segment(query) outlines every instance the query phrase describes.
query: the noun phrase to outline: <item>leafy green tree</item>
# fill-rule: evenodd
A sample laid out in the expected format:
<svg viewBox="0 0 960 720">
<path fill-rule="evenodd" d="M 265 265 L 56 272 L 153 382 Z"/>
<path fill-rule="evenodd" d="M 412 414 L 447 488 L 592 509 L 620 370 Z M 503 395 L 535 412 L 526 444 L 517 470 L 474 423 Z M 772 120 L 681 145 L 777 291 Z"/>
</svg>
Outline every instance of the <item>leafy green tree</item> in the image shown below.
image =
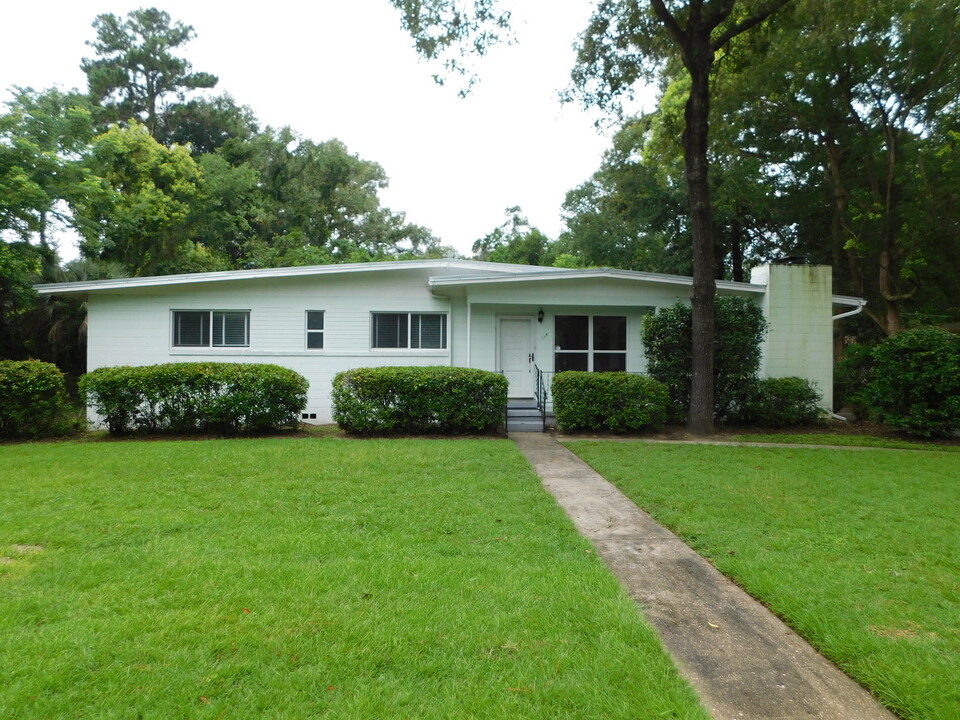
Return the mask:
<svg viewBox="0 0 960 720">
<path fill-rule="evenodd" d="M 654 120 L 653 115 L 627 120 L 614 137 L 611 149 L 606 152 L 601 166 L 591 179 L 568 193 L 563 208 L 567 228 L 558 241 L 560 248 L 572 254 L 587 266 L 604 266 L 646 271 L 691 274 L 689 226 L 684 210 L 685 200 L 681 178 L 672 177 L 666 169 L 668 160 L 648 151 Z"/>
<path fill-rule="evenodd" d="M 251 108 L 244 106 L 238 106 L 229 95 L 222 95 L 211 99 L 196 98 L 184 103 L 172 104 L 160 118 L 156 138 L 164 145 L 188 145 L 195 157 L 213 153 L 229 142 L 243 143 L 251 140 L 259 130 L 259 123 Z"/>
<path fill-rule="evenodd" d="M 202 173 L 186 147 L 165 148 L 151 137 L 144 126 L 134 124 L 125 128 L 115 126 L 95 139 L 86 164 L 94 177 L 86 183 L 86 189 L 73 204 L 77 226 L 83 237 L 80 248 L 85 257 L 119 262 L 134 276 L 183 272 L 185 261 L 207 269 L 217 269 L 219 263 L 214 259 L 207 263 L 202 262 L 205 249 L 196 247 L 196 229 L 194 213 L 202 198 Z"/>
<path fill-rule="evenodd" d="M 124 19 L 110 13 L 97 16 L 93 23 L 97 39 L 88 42 L 95 52 L 96 58 L 83 58 L 80 68 L 86 73 L 91 97 L 105 109 L 107 122 L 135 120 L 143 124 L 154 137 L 158 136 L 165 103 L 171 97 L 182 103 L 190 90 L 215 87 L 218 77 L 204 72 L 192 72 L 191 63 L 173 53 L 195 36 L 193 28 L 178 21 L 173 22 L 167 12 L 154 8 L 132 10 Z"/>
<path fill-rule="evenodd" d="M 67 296 L 55 296 L 43 295 L 34 299 L 21 315 L 19 325 L 23 340 L 30 356 L 55 364 L 73 381 L 86 371 L 86 343 L 87 321 L 86 302 Z M 72 282 L 121 278 L 129 276 L 126 270 L 120 263 L 84 258 L 78 258 L 47 272 L 41 280 L 45 282 Z"/>
<path fill-rule="evenodd" d="M 537 228 L 532 227 L 518 205 L 505 209 L 506 221 L 483 237 L 474 242 L 472 249 L 476 259 L 484 261 L 532 265 L 552 265 L 556 255 L 552 241 Z"/>
<path fill-rule="evenodd" d="M 960 27 L 955 3 L 947 0 L 861 0 L 816 2 L 805 0 L 782 12 L 763 30 L 732 49 L 715 119 L 715 135 L 726 137 L 763 160 L 759 174 L 780 179 L 781 192 L 795 211 L 794 243 L 803 253 L 834 266 L 836 286 L 870 299 L 867 312 L 886 333 L 893 334 L 903 326 L 903 311 L 930 293 L 923 287 L 941 266 L 957 255 L 939 231 L 955 222 L 954 201 L 942 201 L 956 191 L 957 183 L 941 171 L 932 146 L 950 142 L 945 126 L 952 121 L 960 96 L 960 48 L 955 41 Z"/>
<path fill-rule="evenodd" d="M 691 84 L 685 106 L 682 139 L 693 254 L 692 331 L 693 361 L 689 429 L 699 435 L 713 432 L 713 377 L 715 324 L 714 307 L 716 290 L 714 222 L 709 175 L 710 84 L 717 54 L 735 38 L 763 22 L 790 0 L 739 0 L 650 0 L 648 4 L 606 0 L 599 4 L 583 36 L 573 77 L 576 90 L 585 103 L 618 109 L 621 96 L 631 97 L 639 80 L 652 79 L 655 71 L 670 63 L 682 63 Z"/>
<path fill-rule="evenodd" d="M 690 79 L 690 89 L 685 108 L 683 141 L 693 254 L 693 378 L 689 429 L 699 435 L 713 432 L 713 377 L 714 299 L 716 294 L 712 206 L 708 173 L 708 135 L 710 104 L 710 80 L 717 54 L 735 38 L 761 23 L 791 0 L 651 0 L 644 2 L 601 0 L 582 36 L 573 75 L 575 93 L 587 104 L 615 110 L 622 96 L 631 96 L 638 83 L 651 78 L 667 63 L 681 63 Z M 509 13 L 498 11 L 498 0 L 477 0 L 464 11 L 454 0 L 390 0 L 403 14 L 403 25 L 413 37 L 419 54 L 433 60 L 454 47 L 479 52 L 500 39 L 498 31 L 509 25 Z"/>
<path fill-rule="evenodd" d="M 319 143 L 301 138 L 288 128 L 277 130 L 268 128 L 244 146 L 234 145 L 224 148 L 221 154 L 240 166 L 245 164 L 259 173 L 257 188 L 260 196 L 258 212 L 252 220 L 253 234 L 242 253 L 245 268 L 267 264 L 308 264 L 383 259 L 430 251 L 437 246 L 436 239 L 424 228 L 406 223 L 403 215 L 382 207 L 377 193 L 387 185 L 387 177 L 380 166 L 350 153 L 342 142 L 335 140 Z"/>
<path fill-rule="evenodd" d="M 736 421 L 747 410 L 761 360 L 761 346 L 767 327 L 761 307 L 750 300 L 731 296 L 722 296 L 716 300 L 718 331 L 715 341 L 715 411 L 717 419 L 724 422 Z M 690 407 L 693 363 L 691 354 L 692 310 L 689 305 L 678 303 L 659 309 L 654 315 L 645 316 L 642 337 L 649 374 L 666 386 L 670 395 L 671 419 L 682 423 Z"/>
<path fill-rule="evenodd" d="M 39 279 L 43 263 L 38 249 L 24 241 L 9 243 L 0 240 L 0 359 L 25 359 L 28 354 L 21 327 L 22 316 L 36 300 L 36 294 L 32 286 Z"/>
<path fill-rule="evenodd" d="M 88 103 L 82 95 L 53 89 L 38 92 L 28 88 L 16 88 L 12 99 L 6 103 L 8 112 L 0 117 L 0 230 L 11 230 L 23 239 L 37 238 L 42 246 L 47 247 L 52 240 L 49 230 L 51 223 L 68 224 L 70 220 L 64 202 L 76 194 L 83 181 L 83 168 L 79 161 L 93 135 L 92 122 Z"/>
</svg>

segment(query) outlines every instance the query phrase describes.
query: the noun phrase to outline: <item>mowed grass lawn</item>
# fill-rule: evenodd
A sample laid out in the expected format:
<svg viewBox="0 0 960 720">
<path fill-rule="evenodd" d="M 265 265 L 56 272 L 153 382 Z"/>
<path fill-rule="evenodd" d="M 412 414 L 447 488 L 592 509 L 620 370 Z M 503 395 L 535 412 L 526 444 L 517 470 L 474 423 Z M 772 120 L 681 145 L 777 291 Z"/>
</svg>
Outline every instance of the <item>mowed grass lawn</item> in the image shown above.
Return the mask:
<svg viewBox="0 0 960 720">
<path fill-rule="evenodd" d="M 633 604 L 547 494 L 512 443 L 502 440 L 269 439 L 0 445 L 0 718 L 17 718 L 706 718 L 705 714 Z"/>
<path fill-rule="evenodd" d="M 919 720 L 955 720 L 960 717 L 960 460 L 954 452 L 754 448 L 579 441 L 568 443 L 570 448 L 739 584 L 764 603 L 895 712 Z"/>
</svg>

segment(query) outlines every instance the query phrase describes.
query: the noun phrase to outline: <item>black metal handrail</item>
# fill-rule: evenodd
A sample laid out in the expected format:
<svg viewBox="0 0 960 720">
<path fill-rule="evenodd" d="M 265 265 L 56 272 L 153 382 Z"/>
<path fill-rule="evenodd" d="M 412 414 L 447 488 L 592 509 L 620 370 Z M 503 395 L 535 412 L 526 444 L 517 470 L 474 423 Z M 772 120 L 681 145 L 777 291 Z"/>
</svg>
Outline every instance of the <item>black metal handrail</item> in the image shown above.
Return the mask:
<svg viewBox="0 0 960 720">
<path fill-rule="evenodd" d="M 547 393 L 544 378 L 545 373 L 540 370 L 538 366 L 534 363 L 535 379 L 535 397 L 538 410 L 540 411 L 543 431 L 546 431 L 546 411 Z"/>
</svg>

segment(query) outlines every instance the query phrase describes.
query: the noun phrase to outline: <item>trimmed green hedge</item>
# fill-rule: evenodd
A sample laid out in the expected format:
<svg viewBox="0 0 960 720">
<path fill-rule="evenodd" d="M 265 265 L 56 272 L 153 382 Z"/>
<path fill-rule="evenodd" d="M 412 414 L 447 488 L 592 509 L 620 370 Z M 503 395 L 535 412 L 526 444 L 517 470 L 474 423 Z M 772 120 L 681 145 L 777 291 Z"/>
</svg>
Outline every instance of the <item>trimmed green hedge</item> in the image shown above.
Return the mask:
<svg viewBox="0 0 960 720">
<path fill-rule="evenodd" d="M 890 425 L 909 434 L 924 437 L 946 437 L 960 429 L 960 337 L 943 330 L 931 327 L 905 331 L 886 339 L 873 350 L 872 378 L 861 395 L 874 416 Z"/>
<path fill-rule="evenodd" d="M 442 366 L 394 367 L 358 368 L 339 373 L 333 380 L 333 413 L 335 421 L 344 431 L 357 434 L 432 433 L 456 434 L 496 432 L 503 424 L 506 409 L 508 382 L 502 374 L 480 370 Z"/>
<path fill-rule="evenodd" d="M 815 385 L 803 378 L 795 377 L 769 378 L 757 380 L 752 390 L 743 418 L 747 422 L 763 427 L 786 427 L 816 423 L 824 417 L 821 396 Z"/>
<path fill-rule="evenodd" d="M 124 366 L 101 368 L 84 375 L 79 382 L 81 394 L 103 419 L 112 435 L 134 432 L 209 432 L 230 433 L 267 430 L 299 425 L 301 410 L 306 406 L 308 383 L 302 376 L 292 370 L 271 364 L 205 363 L 176 363 L 147 366 Z"/>
<path fill-rule="evenodd" d="M 22 361 L 0 361 L 0 438 L 31 438 L 64 435 L 78 429 L 77 419 L 68 402 L 63 374 L 54 364 L 34 360 Z"/>
<path fill-rule="evenodd" d="M 575 371 L 557 373 L 552 382 L 553 406 L 559 429 L 563 431 L 584 430 L 588 431 L 629 432 L 662 427 L 666 419 L 669 394 L 665 385 L 651 377 L 624 373 L 595 373 Z"/>
</svg>

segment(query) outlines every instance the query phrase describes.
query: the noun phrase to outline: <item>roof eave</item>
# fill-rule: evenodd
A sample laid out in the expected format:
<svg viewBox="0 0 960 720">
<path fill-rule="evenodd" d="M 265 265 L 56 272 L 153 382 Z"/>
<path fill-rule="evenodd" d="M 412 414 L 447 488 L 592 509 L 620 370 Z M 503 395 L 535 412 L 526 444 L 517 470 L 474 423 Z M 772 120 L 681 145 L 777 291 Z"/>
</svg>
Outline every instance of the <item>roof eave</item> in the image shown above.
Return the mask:
<svg viewBox="0 0 960 720">
<path fill-rule="evenodd" d="M 446 276 L 431 277 L 429 281 L 431 287 L 451 287 L 503 283 L 551 281 L 557 280 L 570 281 L 577 279 L 618 279 L 637 282 L 646 282 L 691 287 L 694 281 L 690 277 L 607 268 L 575 269 L 556 268 L 549 271 L 540 271 L 506 276 L 502 275 Z M 717 281 L 717 288 L 744 292 L 763 293 L 767 289 L 765 285 L 727 281 Z"/>
<path fill-rule="evenodd" d="M 44 284 L 33 286 L 42 295 L 90 293 L 98 291 L 161 287 L 168 286 L 289 277 L 300 277 L 319 276 L 328 274 L 374 272 L 409 269 L 473 269 L 486 267 L 492 264 L 469 260 L 439 259 L 435 260 L 410 260 L 261 269 L 255 270 L 238 270 L 105 280 Z M 497 269 L 502 274 L 526 273 L 529 266 L 500 264 Z"/>
</svg>

